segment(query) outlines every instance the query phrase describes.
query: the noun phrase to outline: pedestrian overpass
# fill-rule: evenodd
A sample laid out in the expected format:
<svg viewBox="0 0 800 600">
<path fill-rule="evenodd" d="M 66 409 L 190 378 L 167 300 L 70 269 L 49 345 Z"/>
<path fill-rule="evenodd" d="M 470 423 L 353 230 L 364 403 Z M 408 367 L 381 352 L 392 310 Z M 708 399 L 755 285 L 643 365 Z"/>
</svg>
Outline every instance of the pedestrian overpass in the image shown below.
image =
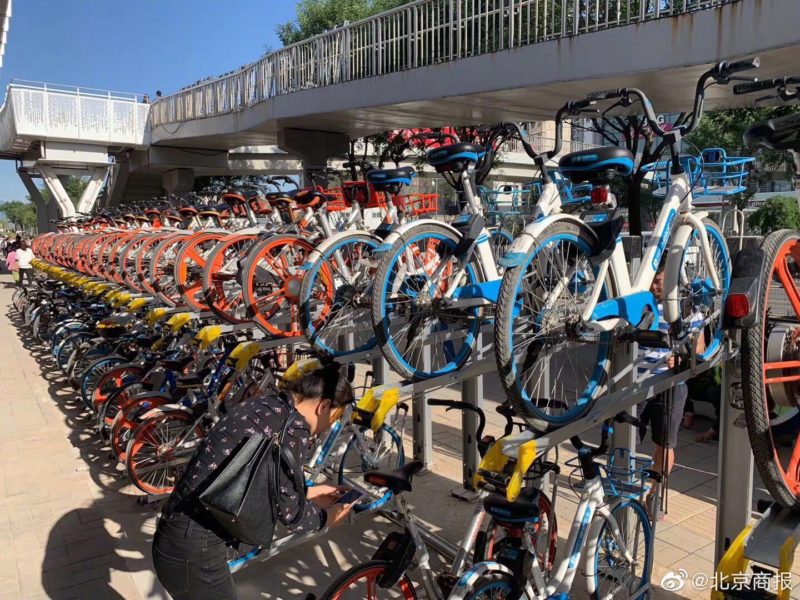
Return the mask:
<svg viewBox="0 0 800 600">
<path fill-rule="evenodd" d="M 112 204 L 155 196 L 163 190 L 180 191 L 195 175 L 299 171 L 325 165 L 329 158 L 344 154 L 348 139 L 396 128 L 550 119 L 565 101 L 599 89 L 629 86 L 644 88 L 662 114 L 688 108 L 698 75 L 712 63 L 758 53 L 762 58 L 761 78 L 797 73 L 800 62 L 800 2 L 793 0 L 441 0 L 422 0 L 272 52 L 246 67 L 192 85 L 149 104 L 140 96 L 26 83 L 10 85 L 0 116 L 0 157 L 18 160 L 20 174 L 36 202 L 39 192 L 30 177 L 43 177 L 63 216 L 75 213 L 57 175 L 79 173 L 91 176 L 91 183 L 78 208 L 81 212 L 92 207 L 105 180 L 105 202 Z M 731 88 L 710 88 L 707 106 L 733 106 L 753 99 L 731 97 Z"/>
</svg>

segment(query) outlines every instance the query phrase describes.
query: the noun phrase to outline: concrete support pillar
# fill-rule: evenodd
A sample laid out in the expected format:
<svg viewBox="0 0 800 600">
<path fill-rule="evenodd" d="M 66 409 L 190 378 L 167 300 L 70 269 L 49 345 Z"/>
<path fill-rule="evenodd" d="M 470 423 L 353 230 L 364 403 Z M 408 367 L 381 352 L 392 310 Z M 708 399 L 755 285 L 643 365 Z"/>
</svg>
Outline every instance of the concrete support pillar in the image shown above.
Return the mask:
<svg viewBox="0 0 800 600">
<path fill-rule="evenodd" d="M 36 186 L 28 172 L 20 169 L 18 173 L 36 209 L 37 215 L 37 229 L 39 233 L 43 233 L 55 230 L 55 224 L 49 222 L 51 218 L 50 213 L 51 208 L 55 207 L 55 203 L 48 203 L 42 195 L 40 189 Z"/>
<path fill-rule="evenodd" d="M 74 205 L 71 199 L 67 193 L 56 172 L 52 167 L 41 165 L 37 167 L 51 195 L 51 199 L 54 199 L 59 209 L 60 217 L 65 218 L 74 217 L 76 213 Z"/>
<path fill-rule="evenodd" d="M 192 191 L 194 184 L 194 169 L 190 168 L 178 168 L 165 172 L 162 176 L 162 185 L 169 195 L 183 193 Z"/>
<path fill-rule="evenodd" d="M 78 203 L 77 211 L 81 213 L 89 213 L 93 208 L 105 181 L 110 167 L 98 167 L 91 170 L 91 178 L 86 187 Z"/>
<path fill-rule="evenodd" d="M 311 173 L 318 172 L 326 168 L 330 158 L 345 155 L 348 149 L 349 138 L 346 134 L 318 131 L 294 129 L 283 129 L 278 132 L 278 146 L 283 150 L 299 158 L 303 165 L 303 185 L 312 185 Z"/>
</svg>

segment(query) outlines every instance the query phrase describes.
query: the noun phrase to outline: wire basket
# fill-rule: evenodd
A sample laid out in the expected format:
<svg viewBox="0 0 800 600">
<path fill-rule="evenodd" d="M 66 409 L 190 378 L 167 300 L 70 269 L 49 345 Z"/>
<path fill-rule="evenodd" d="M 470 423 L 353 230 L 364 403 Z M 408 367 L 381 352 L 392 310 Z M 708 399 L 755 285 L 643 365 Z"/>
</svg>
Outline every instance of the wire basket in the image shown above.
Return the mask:
<svg viewBox="0 0 800 600">
<path fill-rule="evenodd" d="M 397 209 L 404 211 L 407 215 L 414 216 L 418 216 L 426 214 L 430 214 L 438 212 L 438 207 L 439 195 L 435 193 L 415 193 L 401 196 L 399 195 L 393 197 L 393 202 Z"/>
<path fill-rule="evenodd" d="M 340 187 L 327 189 L 323 193 L 334 197 L 326 202 L 325 207 L 328 212 L 340 212 L 348 210 L 350 208 L 350 204 L 349 204 L 343 188 Z"/>
<path fill-rule="evenodd" d="M 649 457 L 633 454 L 626 448 L 617 448 L 608 454 L 606 464 L 597 463 L 600 470 L 601 479 L 605 495 L 614 498 L 621 497 L 631 499 L 639 499 L 650 489 L 646 472 L 654 463 Z M 585 481 L 582 476 L 578 475 L 579 481 L 573 483 L 573 475 L 580 472 L 580 464 L 578 455 L 564 463 L 568 466 L 573 468 L 570 478 L 570 487 L 577 493 L 583 488 Z"/>
</svg>

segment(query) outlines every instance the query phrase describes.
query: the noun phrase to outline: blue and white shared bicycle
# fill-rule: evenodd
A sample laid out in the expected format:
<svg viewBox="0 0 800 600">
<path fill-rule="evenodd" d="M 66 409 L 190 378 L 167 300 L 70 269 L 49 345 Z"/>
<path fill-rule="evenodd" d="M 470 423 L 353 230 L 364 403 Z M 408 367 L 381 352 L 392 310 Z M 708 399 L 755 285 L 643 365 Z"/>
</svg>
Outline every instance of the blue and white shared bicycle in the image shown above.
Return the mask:
<svg viewBox="0 0 800 600">
<path fill-rule="evenodd" d="M 671 162 L 671 184 L 638 268 L 631 276 L 625 256 L 621 235 L 625 220 L 617 209 L 599 207 L 579 215 L 554 214 L 543 218 L 516 238 L 503 261 L 507 267 L 499 294 L 495 324 L 496 357 L 502 383 L 518 415 L 526 416 L 530 425 L 538 429 L 556 428 L 581 417 L 607 388 L 613 343 L 637 340 L 642 346 L 656 346 L 694 355 L 695 360 L 710 360 L 722 349 L 721 313 L 731 280 L 730 254 L 720 228 L 693 207 L 691 184 L 678 156 L 680 139 L 695 128 L 702 117 L 705 90 L 708 85 L 729 83 L 737 72 L 758 67 L 758 58 L 732 63 L 720 63 L 699 78 L 690 122 L 666 132 L 658 123 L 650 101 L 641 90 L 630 88 L 590 94 L 589 103 L 618 98 L 616 105 L 628 110 L 638 101 L 653 133 L 667 141 Z M 632 173 L 635 158 L 626 150 L 609 147 L 571 153 L 560 158 L 560 171 L 575 183 L 588 181 L 594 185 L 593 199 L 602 202 L 613 177 Z M 663 294 L 658 299 L 650 289 L 663 259 L 665 263 Z M 659 333 L 659 319 L 669 324 L 669 334 Z"/>
<path fill-rule="evenodd" d="M 560 151 L 562 136 L 562 122 L 565 117 L 579 115 L 590 103 L 567 103 L 557 114 L 555 149 L 536 154 L 516 124 L 501 124 L 493 129 L 485 147 L 460 141 L 428 151 L 426 159 L 456 191 L 461 205 L 460 214 L 450 223 L 441 220 L 423 219 L 404 224 L 389 234 L 375 252 L 378 262 L 372 283 L 371 316 L 376 340 L 387 360 L 398 373 L 407 378 L 422 379 L 448 374 L 460 368 L 471 355 L 482 327 L 491 322 L 502 278 L 502 269 L 493 251 L 497 235 L 486 225 L 475 182 L 492 161 L 486 159 L 507 139 L 518 136 L 524 149 L 540 170 L 544 184 L 526 232 L 547 216 L 561 214 L 562 206 L 558 185 L 550 179 L 546 163 Z"/>
</svg>

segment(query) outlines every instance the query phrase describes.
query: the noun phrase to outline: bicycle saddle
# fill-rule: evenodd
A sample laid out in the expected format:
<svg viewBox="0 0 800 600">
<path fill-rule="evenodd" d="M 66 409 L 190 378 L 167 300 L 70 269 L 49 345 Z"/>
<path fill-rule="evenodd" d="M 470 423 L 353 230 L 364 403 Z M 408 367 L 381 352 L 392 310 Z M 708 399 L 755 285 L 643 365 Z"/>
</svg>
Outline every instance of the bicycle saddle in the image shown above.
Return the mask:
<svg viewBox="0 0 800 600">
<path fill-rule="evenodd" d="M 633 172 L 634 163 L 633 156 L 628 150 L 615 147 L 602 147 L 570 153 L 563 156 L 559 161 L 559 171 L 574 183 L 581 183 L 587 181 L 607 183 L 611 181 L 615 175 L 627 176 Z"/>
<path fill-rule="evenodd" d="M 498 522 L 512 522 L 530 521 L 538 518 L 540 514 L 539 501 L 539 496 L 540 492 L 537 490 L 523 492 L 514 502 L 509 502 L 504 495 L 493 493 L 486 497 L 483 502 L 484 508 L 489 515 Z"/>
<path fill-rule="evenodd" d="M 761 147 L 776 150 L 800 150 L 800 112 L 757 123 L 748 128 L 743 136 L 744 144 L 752 149 Z"/>
<path fill-rule="evenodd" d="M 334 197 L 323 193 L 317 190 L 309 188 L 296 192 L 293 198 L 298 206 L 312 208 L 318 207 L 327 201 L 333 199 Z"/>
<path fill-rule="evenodd" d="M 364 480 L 373 485 L 380 487 L 386 487 L 395 494 L 402 492 L 410 492 L 412 489 L 412 480 L 413 476 L 421 471 L 424 465 L 421 461 L 412 461 L 397 469 L 392 471 L 383 471 L 377 470 L 364 474 Z"/>
<path fill-rule="evenodd" d="M 265 195 L 267 201 L 271 206 L 278 207 L 291 205 L 293 201 L 292 195 L 286 192 L 276 192 L 272 193 L 269 193 Z"/>
<path fill-rule="evenodd" d="M 259 196 L 260 194 L 259 190 L 234 188 L 225 191 L 221 196 L 221 200 L 225 203 L 232 205 L 237 204 L 242 204 Z"/>
<path fill-rule="evenodd" d="M 438 172 L 456 172 L 463 171 L 468 168 L 471 163 L 477 163 L 479 159 L 483 156 L 485 152 L 483 147 L 469 143 L 461 142 L 440 147 L 429 151 L 426 156 L 426 161 Z"/>
<path fill-rule="evenodd" d="M 367 181 L 373 185 L 377 191 L 382 191 L 391 187 L 398 187 L 401 185 L 411 185 L 413 178 L 417 175 L 413 167 L 402 167 L 394 169 L 376 169 L 369 171 L 366 175 Z"/>
</svg>

